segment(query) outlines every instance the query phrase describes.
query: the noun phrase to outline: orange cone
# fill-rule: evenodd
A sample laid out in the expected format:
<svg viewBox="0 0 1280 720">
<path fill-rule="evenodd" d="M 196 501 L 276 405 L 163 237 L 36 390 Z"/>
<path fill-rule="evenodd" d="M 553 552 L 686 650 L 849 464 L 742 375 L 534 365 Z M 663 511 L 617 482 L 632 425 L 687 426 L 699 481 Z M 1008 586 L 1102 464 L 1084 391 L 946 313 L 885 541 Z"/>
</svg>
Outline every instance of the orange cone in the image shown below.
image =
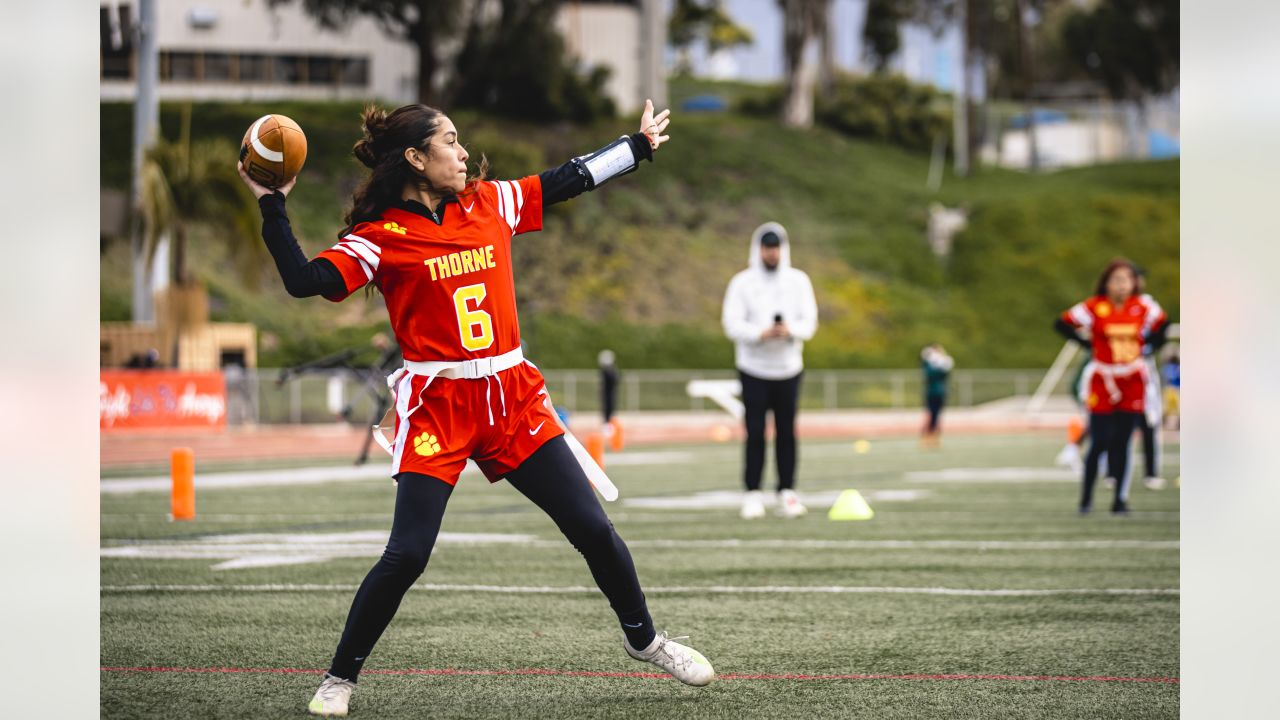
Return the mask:
<svg viewBox="0 0 1280 720">
<path fill-rule="evenodd" d="M 195 519 L 194 454 L 191 448 L 174 448 L 171 453 L 171 477 L 172 481 L 171 500 L 171 519 L 176 520 L 191 520 Z"/>
<path fill-rule="evenodd" d="M 602 470 L 605 466 L 604 454 L 605 448 L 605 442 L 602 433 L 592 433 L 587 436 L 585 446 L 588 452 Z"/>
<path fill-rule="evenodd" d="M 1069 443 L 1074 444 L 1078 443 L 1084 435 L 1085 429 L 1083 420 L 1078 416 L 1073 416 L 1068 420 L 1067 433 L 1067 438 Z"/>
</svg>

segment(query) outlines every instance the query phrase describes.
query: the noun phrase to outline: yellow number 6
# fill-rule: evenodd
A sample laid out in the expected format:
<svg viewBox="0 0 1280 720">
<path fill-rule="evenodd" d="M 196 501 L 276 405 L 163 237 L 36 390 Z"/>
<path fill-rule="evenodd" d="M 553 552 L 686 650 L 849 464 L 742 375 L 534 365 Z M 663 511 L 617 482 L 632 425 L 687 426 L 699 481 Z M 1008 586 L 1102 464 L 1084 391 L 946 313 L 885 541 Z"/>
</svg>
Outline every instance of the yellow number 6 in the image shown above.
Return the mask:
<svg viewBox="0 0 1280 720">
<path fill-rule="evenodd" d="M 475 351 L 490 347 L 493 343 L 492 315 L 478 308 L 488 293 L 483 282 L 459 288 L 453 295 L 462 345 L 466 350 Z M 474 301 L 475 309 L 471 308 L 470 301 Z"/>
</svg>

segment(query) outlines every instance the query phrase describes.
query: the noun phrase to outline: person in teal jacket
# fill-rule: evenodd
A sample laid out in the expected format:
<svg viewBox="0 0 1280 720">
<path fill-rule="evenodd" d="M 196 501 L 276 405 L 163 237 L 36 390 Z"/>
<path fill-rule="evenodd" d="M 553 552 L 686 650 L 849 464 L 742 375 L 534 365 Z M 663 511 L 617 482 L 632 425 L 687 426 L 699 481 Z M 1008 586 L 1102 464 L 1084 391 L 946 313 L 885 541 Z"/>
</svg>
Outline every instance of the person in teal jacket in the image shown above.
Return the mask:
<svg viewBox="0 0 1280 720">
<path fill-rule="evenodd" d="M 946 398 L 949 375 L 954 366 L 954 361 L 939 344 L 935 343 L 925 347 L 921 353 L 923 376 L 925 406 L 928 413 L 928 419 L 922 435 L 921 444 L 928 446 L 938 446 L 940 438 L 940 417 Z"/>
</svg>

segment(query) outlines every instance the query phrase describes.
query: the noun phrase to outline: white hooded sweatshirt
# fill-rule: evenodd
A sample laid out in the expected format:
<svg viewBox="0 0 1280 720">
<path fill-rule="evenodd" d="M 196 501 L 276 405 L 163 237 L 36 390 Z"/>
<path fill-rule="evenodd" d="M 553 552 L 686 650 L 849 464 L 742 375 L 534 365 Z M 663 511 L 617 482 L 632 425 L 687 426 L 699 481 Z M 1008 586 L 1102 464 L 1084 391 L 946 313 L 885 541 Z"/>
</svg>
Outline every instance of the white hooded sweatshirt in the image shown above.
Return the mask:
<svg viewBox="0 0 1280 720">
<path fill-rule="evenodd" d="M 817 306 L 810 279 L 803 271 L 791 267 L 788 236 L 780 224 L 769 222 L 757 228 L 751 238 L 748 268 L 731 278 L 723 303 L 722 322 L 727 337 L 735 343 L 735 362 L 738 369 L 751 376 L 768 380 L 780 380 L 794 377 L 803 370 L 802 343 L 812 338 L 817 328 Z M 760 257 L 761 237 L 770 230 L 781 238 L 780 259 L 777 269 L 769 271 Z M 773 325 L 777 315 L 781 315 L 792 336 L 788 339 L 761 340 L 761 335 Z"/>
</svg>

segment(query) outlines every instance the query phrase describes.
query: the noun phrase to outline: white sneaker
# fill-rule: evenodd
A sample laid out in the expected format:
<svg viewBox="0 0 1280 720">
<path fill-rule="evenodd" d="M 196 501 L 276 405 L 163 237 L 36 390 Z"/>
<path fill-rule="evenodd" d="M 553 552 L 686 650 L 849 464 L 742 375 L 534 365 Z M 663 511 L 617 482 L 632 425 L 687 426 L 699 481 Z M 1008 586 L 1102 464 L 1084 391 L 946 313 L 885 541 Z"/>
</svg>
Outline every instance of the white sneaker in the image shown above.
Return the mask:
<svg viewBox="0 0 1280 720">
<path fill-rule="evenodd" d="M 327 674 L 307 707 L 311 715 L 346 717 L 348 713 L 350 697 L 355 687 L 355 683 Z"/>
<path fill-rule="evenodd" d="M 624 638 L 624 648 L 630 656 L 637 660 L 651 663 L 661 668 L 683 683 L 693 686 L 706 686 L 715 679 L 715 672 L 711 665 L 700 652 L 680 644 L 668 638 L 666 631 L 658 634 L 645 650 L 637 651 Z M 687 639 L 683 637 L 676 639 Z"/>
<path fill-rule="evenodd" d="M 779 491 L 777 512 L 780 516 L 788 518 L 796 518 L 802 516 L 807 512 L 807 508 L 800 502 L 796 493 L 792 490 L 787 489 Z"/>
<path fill-rule="evenodd" d="M 758 490 L 748 491 L 744 494 L 740 515 L 744 519 L 754 519 L 763 517 L 765 514 L 762 491 Z"/>
<path fill-rule="evenodd" d="M 1083 468 L 1083 464 L 1080 452 L 1079 446 L 1073 443 L 1067 443 L 1057 457 L 1055 463 L 1059 466 L 1070 468 L 1073 472 L 1078 473 L 1082 472 Z"/>
<path fill-rule="evenodd" d="M 1162 489 L 1166 486 L 1166 482 L 1164 478 L 1156 476 L 1150 476 L 1144 479 L 1144 484 L 1146 488 L 1153 491 Z"/>
</svg>

